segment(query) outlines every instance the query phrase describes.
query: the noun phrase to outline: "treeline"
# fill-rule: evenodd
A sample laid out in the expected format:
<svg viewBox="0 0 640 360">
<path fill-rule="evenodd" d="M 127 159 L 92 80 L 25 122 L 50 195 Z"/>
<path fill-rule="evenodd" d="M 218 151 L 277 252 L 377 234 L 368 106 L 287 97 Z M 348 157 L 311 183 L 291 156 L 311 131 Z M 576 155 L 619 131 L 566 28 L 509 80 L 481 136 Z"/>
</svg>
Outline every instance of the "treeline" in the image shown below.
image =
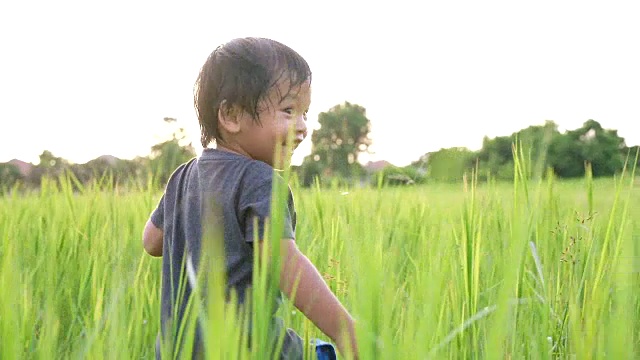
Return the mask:
<svg viewBox="0 0 640 360">
<path fill-rule="evenodd" d="M 59 157 L 47 150 L 43 151 L 37 164 L 32 164 L 15 161 L 0 164 L 0 194 L 13 190 L 26 190 L 39 188 L 45 179 L 57 181 L 63 178 L 70 179 L 70 183 L 76 190 L 91 184 L 97 184 L 114 187 L 118 186 L 129 187 L 133 186 L 154 187 L 162 187 L 176 167 L 192 158 L 196 155 L 194 148 L 187 140 L 184 128 L 177 128 L 167 140 L 152 146 L 148 156 L 138 157 L 132 160 L 122 159 L 107 155 L 96 158 L 84 164 L 74 164 L 63 158 Z M 163 120 L 172 126 L 176 126 L 176 119 L 167 117 Z"/>
<path fill-rule="evenodd" d="M 366 168 L 357 160 L 360 154 L 367 151 L 372 141 L 369 137 L 371 125 L 364 107 L 346 102 L 319 114 L 320 127 L 311 134 L 312 150 L 300 166 L 293 166 L 294 177 L 301 186 L 324 186 L 337 184 L 355 186 L 407 184 L 462 181 L 463 177 L 474 172 L 480 181 L 489 178 L 501 180 L 512 180 L 514 176 L 514 144 L 517 144 L 526 165 L 525 171 L 530 178 L 539 178 L 551 171 L 560 178 L 584 177 L 586 165 L 590 165 L 594 177 L 611 176 L 622 171 L 626 163 L 631 168 L 637 160 L 638 146 L 628 147 L 616 130 L 605 129 L 596 120 L 588 120 L 580 128 L 561 133 L 554 122 L 548 121 L 543 125 L 531 126 L 510 135 L 491 138 L 485 137 L 481 150 L 473 151 L 466 148 L 447 148 L 425 154 L 408 166 L 404 167 L 388 166 L 382 170 Z M 38 188 L 44 178 L 58 179 L 63 175 L 71 175 L 73 186 L 80 188 L 95 181 L 101 184 L 163 187 L 176 167 L 192 158 L 196 155 L 193 147 L 187 141 L 184 129 L 178 128 L 168 140 L 153 146 L 148 156 L 129 160 L 118 159 L 110 156 L 103 156 L 83 164 L 72 164 L 48 151 L 43 151 L 37 165 L 27 164 L 29 169 L 22 169 L 16 162 L 0 164 L 0 193 L 14 189 L 29 189 Z M 176 119 L 164 118 L 165 122 L 175 125 Z"/>
<path fill-rule="evenodd" d="M 593 177 L 605 177 L 620 173 L 626 164 L 630 170 L 637 161 L 638 146 L 627 146 L 623 137 L 618 134 L 617 130 L 603 128 L 601 124 L 594 120 L 588 120 L 580 128 L 561 133 L 556 123 L 548 120 L 544 125 L 532 126 L 509 135 L 492 138 L 485 137 L 481 150 L 473 151 L 466 148 L 447 148 L 426 154 L 406 168 L 385 168 L 385 174 L 404 174 L 413 178 L 414 182 L 435 181 L 444 181 L 448 182 L 461 181 L 464 175 L 475 172 L 480 180 L 491 178 L 501 180 L 512 180 L 514 176 L 514 145 L 526 164 L 526 171 L 529 178 L 539 178 L 551 171 L 559 178 L 575 178 L 585 176 L 586 166 L 590 165 Z"/>
</svg>

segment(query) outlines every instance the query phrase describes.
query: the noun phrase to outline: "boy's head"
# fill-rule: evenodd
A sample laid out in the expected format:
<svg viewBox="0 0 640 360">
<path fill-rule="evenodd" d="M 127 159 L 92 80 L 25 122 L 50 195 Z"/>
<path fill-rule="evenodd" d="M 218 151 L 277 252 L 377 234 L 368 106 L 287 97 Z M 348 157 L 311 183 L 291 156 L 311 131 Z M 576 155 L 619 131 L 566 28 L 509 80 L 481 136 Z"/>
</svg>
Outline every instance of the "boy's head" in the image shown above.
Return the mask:
<svg viewBox="0 0 640 360">
<path fill-rule="evenodd" d="M 306 61 L 294 50 L 276 41 L 262 38 L 242 38 L 233 40 L 219 47 L 210 55 L 200 71 L 196 84 L 194 101 L 201 129 L 201 143 L 204 148 L 214 141 L 219 145 L 273 165 L 273 148 L 277 138 L 284 141 L 289 127 L 295 127 L 295 147 L 306 135 L 306 127 L 304 123 L 310 100 L 311 71 Z"/>
</svg>

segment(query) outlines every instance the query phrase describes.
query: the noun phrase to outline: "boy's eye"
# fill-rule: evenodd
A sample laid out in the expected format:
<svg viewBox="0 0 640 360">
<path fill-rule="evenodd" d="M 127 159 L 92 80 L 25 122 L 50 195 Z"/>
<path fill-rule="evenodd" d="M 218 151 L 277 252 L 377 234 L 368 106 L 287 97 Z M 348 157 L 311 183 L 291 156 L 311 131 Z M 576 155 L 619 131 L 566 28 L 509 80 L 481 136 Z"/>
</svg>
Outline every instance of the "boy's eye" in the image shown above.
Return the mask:
<svg viewBox="0 0 640 360">
<path fill-rule="evenodd" d="M 295 109 L 291 107 L 281 110 L 284 112 L 288 114 L 289 115 L 293 115 L 295 113 Z M 307 119 L 308 109 L 303 112 L 303 117 L 306 121 Z"/>
</svg>

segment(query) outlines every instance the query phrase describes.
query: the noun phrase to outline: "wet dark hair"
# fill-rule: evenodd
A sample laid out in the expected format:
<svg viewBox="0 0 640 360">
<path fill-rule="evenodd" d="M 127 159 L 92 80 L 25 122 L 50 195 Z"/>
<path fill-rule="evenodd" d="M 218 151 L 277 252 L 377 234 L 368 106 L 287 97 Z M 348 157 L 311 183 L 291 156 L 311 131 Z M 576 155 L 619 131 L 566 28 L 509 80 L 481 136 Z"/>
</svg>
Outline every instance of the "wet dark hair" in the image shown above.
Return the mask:
<svg viewBox="0 0 640 360">
<path fill-rule="evenodd" d="M 311 79 L 311 70 L 306 60 L 296 52 L 287 46 L 271 39 L 250 37 L 232 40 L 218 47 L 211 53 L 201 69 L 194 87 L 194 103 L 201 130 L 201 145 L 206 148 L 212 141 L 219 139 L 220 135 L 218 129 L 218 112 L 224 100 L 226 111 L 235 106 L 251 115 L 254 120 L 258 123 L 259 105 L 260 101 L 265 99 L 271 89 L 282 81 L 287 81 L 289 88 L 289 92 L 279 95 L 284 99 L 292 89 Z"/>
</svg>

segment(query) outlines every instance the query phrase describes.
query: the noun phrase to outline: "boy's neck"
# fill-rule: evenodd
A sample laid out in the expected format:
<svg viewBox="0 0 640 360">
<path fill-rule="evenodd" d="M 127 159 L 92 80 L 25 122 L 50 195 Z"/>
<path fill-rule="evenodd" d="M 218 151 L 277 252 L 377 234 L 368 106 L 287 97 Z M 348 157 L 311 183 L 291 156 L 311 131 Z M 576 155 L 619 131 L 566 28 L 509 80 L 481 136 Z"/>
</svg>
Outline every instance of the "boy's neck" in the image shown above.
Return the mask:
<svg viewBox="0 0 640 360">
<path fill-rule="evenodd" d="M 247 153 L 240 149 L 237 149 L 231 146 L 226 145 L 221 143 L 217 143 L 215 149 L 235 154 L 246 157 L 250 159 L 256 160 Z M 271 165 L 270 165 L 275 171 L 279 171 L 280 172 L 284 170 Z"/>
<path fill-rule="evenodd" d="M 242 150 L 241 149 L 237 149 L 232 146 L 228 146 L 225 144 L 218 143 L 216 146 L 216 149 L 223 151 L 229 152 L 243 156 L 250 158 L 252 158 L 251 156 Z"/>
</svg>

